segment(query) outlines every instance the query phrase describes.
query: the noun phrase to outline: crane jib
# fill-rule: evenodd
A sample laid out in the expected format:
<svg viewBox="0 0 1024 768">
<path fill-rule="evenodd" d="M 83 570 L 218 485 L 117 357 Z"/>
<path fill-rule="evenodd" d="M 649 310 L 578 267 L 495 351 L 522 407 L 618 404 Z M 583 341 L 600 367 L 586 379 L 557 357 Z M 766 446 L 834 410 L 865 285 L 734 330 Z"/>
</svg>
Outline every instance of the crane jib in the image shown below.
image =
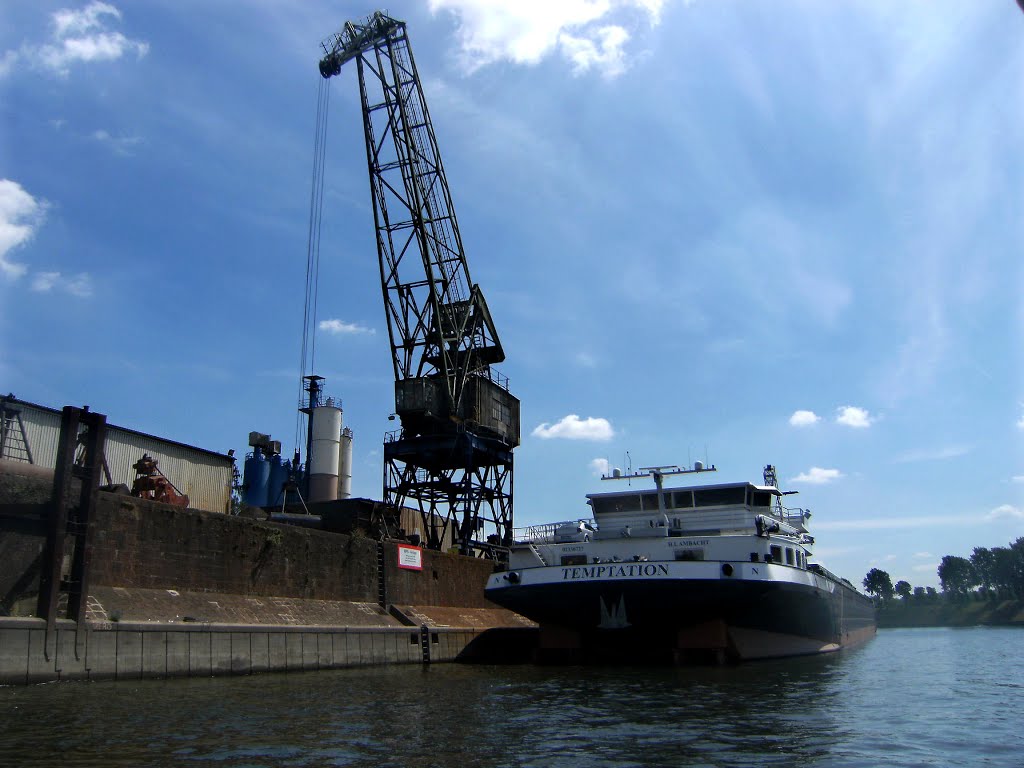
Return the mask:
<svg viewBox="0 0 1024 768">
<path fill-rule="evenodd" d="M 512 541 L 512 451 L 520 442 L 520 403 L 509 391 L 507 381 L 491 367 L 506 357 L 482 291 L 473 283 L 437 141 L 404 24 L 379 11 L 362 21 L 350 22 L 322 43 L 324 54 L 318 69 L 325 80 L 337 75 L 346 62 L 356 61 L 382 290 L 395 378 L 395 416 L 402 428 L 385 442 L 385 502 L 396 511 L 418 509 L 422 536 L 429 547 L 444 548 L 457 544 L 463 553 L 501 557 Z"/>
</svg>

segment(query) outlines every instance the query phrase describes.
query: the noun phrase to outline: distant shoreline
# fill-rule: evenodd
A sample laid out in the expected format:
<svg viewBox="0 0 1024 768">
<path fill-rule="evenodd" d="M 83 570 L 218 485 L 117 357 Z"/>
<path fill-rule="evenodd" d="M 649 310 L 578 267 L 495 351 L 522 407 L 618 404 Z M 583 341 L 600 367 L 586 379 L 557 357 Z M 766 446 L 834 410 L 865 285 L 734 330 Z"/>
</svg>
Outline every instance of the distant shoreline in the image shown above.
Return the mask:
<svg viewBox="0 0 1024 768">
<path fill-rule="evenodd" d="M 908 600 L 898 599 L 889 600 L 877 605 L 878 628 L 945 627 L 956 627 L 981 625 L 1004 626 L 1024 626 L 1024 601 L 1017 600 L 981 601 L 968 597 L 962 602 L 954 602 L 945 598 L 940 598 L 934 601 L 918 601 L 912 598 Z"/>
</svg>

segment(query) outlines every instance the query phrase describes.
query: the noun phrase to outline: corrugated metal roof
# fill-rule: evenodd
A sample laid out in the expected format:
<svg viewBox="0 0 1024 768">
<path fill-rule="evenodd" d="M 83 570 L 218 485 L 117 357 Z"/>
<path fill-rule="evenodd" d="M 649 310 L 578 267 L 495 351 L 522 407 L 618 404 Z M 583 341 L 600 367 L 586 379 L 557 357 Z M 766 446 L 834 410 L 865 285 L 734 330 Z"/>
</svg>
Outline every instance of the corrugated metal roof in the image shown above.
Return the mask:
<svg viewBox="0 0 1024 768">
<path fill-rule="evenodd" d="M 203 448 L 165 438 L 152 435 L 128 428 L 114 425 L 108 422 L 108 429 L 115 428 L 123 432 L 135 434 L 145 438 L 150 438 L 165 443 L 177 445 L 184 448 L 209 454 L 231 461 L 230 456 Z M 5 399 L 15 405 L 27 407 L 55 415 L 58 428 L 61 420 L 62 410 L 18 399 L 12 395 L 8 395 Z"/>
</svg>

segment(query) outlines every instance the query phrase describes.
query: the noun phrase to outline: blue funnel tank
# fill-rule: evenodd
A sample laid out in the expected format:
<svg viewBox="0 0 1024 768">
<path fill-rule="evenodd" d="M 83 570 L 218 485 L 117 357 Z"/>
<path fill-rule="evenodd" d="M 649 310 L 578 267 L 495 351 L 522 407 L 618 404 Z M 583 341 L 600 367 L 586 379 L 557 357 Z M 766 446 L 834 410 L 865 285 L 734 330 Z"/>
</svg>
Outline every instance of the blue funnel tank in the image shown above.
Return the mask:
<svg viewBox="0 0 1024 768">
<path fill-rule="evenodd" d="M 256 448 L 251 454 L 247 454 L 244 466 L 243 493 L 243 503 L 249 506 L 258 507 L 265 507 L 268 503 L 268 487 L 271 468 L 270 464 L 264 457 L 260 449 Z"/>
<path fill-rule="evenodd" d="M 284 492 L 290 470 L 290 462 L 282 462 L 281 455 L 272 455 L 269 460 L 269 477 L 267 493 L 267 506 L 278 507 L 282 505 L 284 498 Z"/>
</svg>

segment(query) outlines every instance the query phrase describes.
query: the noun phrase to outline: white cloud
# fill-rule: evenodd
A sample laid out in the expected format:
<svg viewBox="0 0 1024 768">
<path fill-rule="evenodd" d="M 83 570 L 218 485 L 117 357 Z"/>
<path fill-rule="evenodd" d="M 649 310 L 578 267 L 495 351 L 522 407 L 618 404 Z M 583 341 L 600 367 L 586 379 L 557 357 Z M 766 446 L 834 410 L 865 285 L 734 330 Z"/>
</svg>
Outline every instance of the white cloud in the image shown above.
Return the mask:
<svg viewBox="0 0 1024 768">
<path fill-rule="evenodd" d="M 88 273 L 81 273 L 77 275 L 65 277 L 58 271 L 46 271 L 32 274 L 31 289 L 36 292 L 47 293 L 56 289 L 82 298 L 87 298 L 93 295 L 92 280 Z"/>
<path fill-rule="evenodd" d="M 116 154 L 126 156 L 131 155 L 135 147 L 142 142 L 142 138 L 135 136 L 124 136 L 116 137 L 111 135 L 108 131 L 100 129 L 93 132 L 91 138 L 99 143 L 108 147 Z"/>
<path fill-rule="evenodd" d="M 803 427 L 810 426 L 820 421 L 820 417 L 812 411 L 806 410 L 796 410 L 791 416 L 789 420 L 790 425 L 798 427 Z"/>
<path fill-rule="evenodd" d="M 0 59 L 0 79 L 1 79 L 8 75 L 13 69 L 20 55 L 14 50 L 7 50 Z"/>
<path fill-rule="evenodd" d="M 90 31 L 103 28 L 104 24 L 100 19 L 104 16 L 110 16 L 120 21 L 121 15 L 118 9 L 106 3 L 97 1 L 91 3 L 82 10 L 62 9 L 55 12 L 52 17 L 55 29 L 55 35 L 59 37 L 86 33 Z"/>
<path fill-rule="evenodd" d="M 588 417 L 582 420 L 577 414 L 570 414 L 554 424 L 543 423 L 533 430 L 533 436 L 548 439 L 558 438 L 562 439 L 608 441 L 614 436 L 614 430 L 607 419 L 596 417 Z"/>
<path fill-rule="evenodd" d="M 60 272 L 42 272 L 34 274 L 31 284 L 32 290 L 39 292 L 48 292 L 56 285 L 60 276 Z"/>
<path fill-rule="evenodd" d="M 896 457 L 894 461 L 898 463 L 910 463 L 924 461 L 942 460 L 946 459 L 959 457 L 965 455 L 971 451 L 971 447 L 964 445 L 952 445 L 936 449 L 915 450 L 906 452 Z"/>
<path fill-rule="evenodd" d="M 1011 482 L 1018 483 L 1024 483 L 1024 475 L 1016 475 L 1011 478 Z"/>
<path fill-rule="evenodd" d="M 854 406 L 843 406 L 838 409 L 836 419 L 836 423 L 855 428 L 867 428 L 873 423 L 874 418 L 869 415 L 868 411 L 862 408 Z"/>
<path fill-rule="evenodd" d="M 837 469 L 828 469 L 816 467 L 812 467 L 806 472 L 804 472 L 791 479 L 790 482 L 798 483 L 819 484 L 826 484 L 843 477 L 843 473 Z"/>
<path fill-rule="evenodd" d="M 912 571 L 922 573 L 930 572 L 931 573 L 936 573 L 939 566 L 939 562 L 929 562 L 931 563 L 920 564 L 912 566 Z"/>
<path fill-rule="evenodd" d="M 333 335 L 375 334 L 375 330 L 358 324 L 345 322 L 339 319 L 329 319 L 320 321 L 319 325 L 319 329 Z"/>
<path fill-rule="evenodd" d="M 594 458 L 589 465 L 591 470 L 595 476 L 601 476 L 608 475 L 611 470 L 611 466 L 608 460 L 604 458 Z"/>
<path fill-rule="evenodd" d="M 862 551 L 865 549 L 861 546 L 852 546 L 824 547 L 815 545 L 814 550 L 814 554 L 817 559 L 827 559 Z"/>
<path fill-rule="evenodd" d="M 895 554 L 889 554 L 885 556 L 873 558 L 869 560 L 869 566 L 876 566 L 883 565 L 894 562 L 897 558 Z"/>
<path fill-rule="evenodd" d="M 989 521 L 1002 520 L 1024 520 L 1024 510 L 1018 508 L 1009 504 L 1004 504 L 995 508 L 985 515 L 985 520 Z"/>
<path fill-rule="evenodd" d="M 975 516 L 961 514 L 957 515 L 927 515 L 915 517 L 892 517 L 866 518 L 838 521 L 816 521 L 814 527 L 816 531 L 827 530 L 834 531 L 916 529 L 924 530 L 928 527 L 951 526 L 963 526 L 990 520 L 989 516 L 982 518 Z"/>
<path fill-rule="evenodd" d="M 93 292 L 91 276 L 86 273 L 82 273 L 65 279 L 62 286 L 67 292 L 80 297 L 87 297 L 91 296 Z"/>
<path fill-rule="evenodd" d="M 929 552 L 924 551 L 918 552 L 913 554 L 913 558 L 918 559 L 932 559 L 936 556 Z"/>
<path fill-rule="evenodd" d="M 578 37 L 566 33 L 561 36 L 560 41 L 564 54 L 572 62 L 574 74 L 582 74 L 593 67 L 609 78 L 622 74 L 627 68 L 623 47 L 630 38 L 629 32 L 619 26 L 600 27 L 592 37 Z"/>
<path fill-rule="evenodd" d="M 8 179 L 0 179 L 0 273 L 11 279 L 21 278 L 27 271 L 27 267 L 23 264 L 7 260 L 8 253 L 31 239 L 42 222 L 47 206 L 45 201 L 37 200 L 16 182 Z"/>
<path fill-rule="evenodd" d="M 28 274 L 28 267 L 24 264 L 7 260 L 8 253 L 31 239 L 42 223 L 49 204 L 45 201 L 35 198 L 16 182 L 9 179 L 0 179 L 0 273 L 10 280 L 18 279 Z M 86 272 L 70 277 L 63 277 L 60 271 L 43 271 L 32 274 L 30 282 L 31 291 L 45 293 L 56 289 L 81 297 L 92 296 L 92 280 Z"/>
<path fill-rule="evenodd" d="M 134 53 L 139 59 L 145 56 L 150 48 L 147 42 L 127 38 L 123 33 L 111 30 L 110 25 L 121 21 L 121 13 L 115 6 L 102 2 L 93 2 L 81 9 L 60 9 L 52 14 L 53 32 L 50 42 L 36 45 L 26 44 L 18 51 L 6 51 L 0 63 L 0 77 L 8 73 L 19 60 L 23 60 L 33 67 L 49 71 L 63 77 L 68 76 L 72 64 L 117 60 L 128 54 Z"/>
<path fill-rule="evenodd" d="M 616 77 L 628 68 L 625 46 L 632 36 L 623 24 L 634 23 L 638 17 L 652 27 L 659 23 L 664 0 L 521 0 L 513 3 L 496 0 L 429 0 L 430 12 L 448 11 L 458 19 L 457 37 L 461 48 L 462 63 L 469 73 L 489 64 L 504 60 L 519 64 L 534 65 L 550 54 L 559 53 L 571 63 L 575 75 L 595 69 L 607 77 Z"/>
<path fill-rule="evenodd" d="M 1024 415 L 1023 413 L 1016 423 L 1017 428 L 1023 430 L 1024 430 Z M 1024 404 L 1022 404 L 1022 408 L 1024 408 Z"/>
</svg>

